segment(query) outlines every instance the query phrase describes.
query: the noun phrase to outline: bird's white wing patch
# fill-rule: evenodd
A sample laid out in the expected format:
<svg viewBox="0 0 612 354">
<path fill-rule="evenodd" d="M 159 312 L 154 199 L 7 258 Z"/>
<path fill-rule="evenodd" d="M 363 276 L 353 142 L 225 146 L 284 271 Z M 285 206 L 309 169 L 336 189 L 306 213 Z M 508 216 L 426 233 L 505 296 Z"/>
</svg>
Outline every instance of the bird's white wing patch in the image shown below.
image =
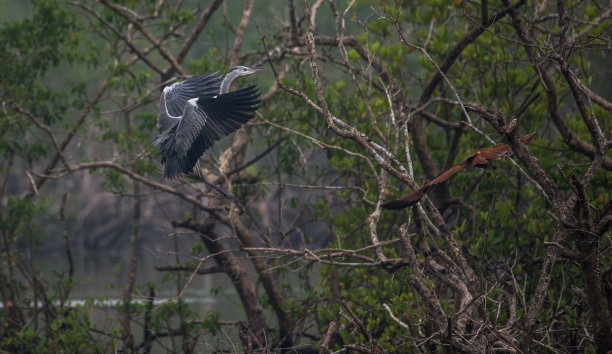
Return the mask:
<svg viewBox="0 0 612 354">
<path fill-rule="evenodd" d="M 166 93 L 174 89 L 175 87 L 178 83 L 174 83 L 170 85 L 169 85 L 164 88 L 163 92 Z"/>
<path fill-rule="evenodd" d="M 172 93 L 172 89 L 165 91 L 169 88 L 167 87 L 163 90 L 162 96 L 162 100 L 166 114 L 171 118 L 175 118 L 176 119 L 181 118 L 180 116 L 174 115 L 168 110 L 168 101 L 172 100 Z M 173 86 L 177 84 L 173 84 L 172 86 Z"/>
<path fill-rule="evenodd" d="M 187 105 L 187 101 L 196 97 L 204 97 L 216 94 L 218 93 L 220 76 L 215 73 L 198 75 L 165 87 L 162 94 L 166 96 L 166 108 L 169 115 L 175 117 L 180 117 Z"/>
</svg>

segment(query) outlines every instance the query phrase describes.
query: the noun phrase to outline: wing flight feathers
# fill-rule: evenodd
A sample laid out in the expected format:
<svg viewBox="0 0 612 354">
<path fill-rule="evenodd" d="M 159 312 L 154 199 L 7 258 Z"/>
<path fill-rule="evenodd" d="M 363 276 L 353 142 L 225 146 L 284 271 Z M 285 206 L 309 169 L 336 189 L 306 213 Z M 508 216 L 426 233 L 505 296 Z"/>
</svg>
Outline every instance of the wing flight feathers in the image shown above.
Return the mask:
<svg viewBox="0 0 612 354">
<path fill-rule="evenodd" d="M 164 89 L 164 93 L 166 100 L 166 106 L 168 114 L 171 116 L 177 117 L 181 115 L 188 100 L 195 98 L 206 96 L 213 96 L 218 94 L 221 80 L 221 76 L 215 72 L 207 74 L 198 75 L 176 83 L 169 86 Z"/>
<path fill-rule="evenodd" d="M 253 118 L 259 103 L 259 93 L 254 85 L 246 88 L 220 95 L 213 95 L 206 89 L 196 89 L 198 84 L 207 85 L 218 82 L 217 76 L 209 74 L 193 78 L 177 84 L 165 91 L 166 96 L 171 96 L 174 103 L 184 102 L 182 111 L 178 113 L 180 120 L 179 124 L 174 123 L 168 131 L 160 133 L 154 142 L 162 145 L 162 161 L 165 165 L 164 178 L 173 178 L 180 177 L 181 173 L 188 173 L 192 171 L 200 156 L 218 140 L 240 128 L 244 124 Z M 206 95 L 188 98 L 189 94 L 195 92 L 209 92 Z M 169 109 L 168 113 L 177 114 Z"/>
</svg>

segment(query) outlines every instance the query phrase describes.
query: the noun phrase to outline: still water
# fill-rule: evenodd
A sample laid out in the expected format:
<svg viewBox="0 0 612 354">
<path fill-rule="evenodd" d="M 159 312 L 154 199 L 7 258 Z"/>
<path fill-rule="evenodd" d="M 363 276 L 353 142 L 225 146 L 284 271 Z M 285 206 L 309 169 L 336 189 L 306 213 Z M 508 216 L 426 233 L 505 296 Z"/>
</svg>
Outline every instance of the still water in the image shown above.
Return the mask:
<svg viewBox="0 0 612 354">
<path fill-rule="evenodd" d="M 134 302 L 148 302 L 148 283 L 153 283 L 159 288 L 155 293 L 153 311 L 157 310 L 164 302 L 175 301 L 177 294 L 182 291 L 181 297 L 188 305 L 190 310 L 199 314 L 201 318 L 210 311 L 217 311 L 223 324 L 219 338 L 200 338 L 204 347 L 211 348 L 221 346 L 227 348 L 240 343 L 234 322 L 246 319 L 239 298 L 229 278 L 224 274 L 196 275 L 189 280 L 191 273 L 185 272 L 182 276 L 181 286 L 177 285 L 176 277 L 168 277 L 168 272 L 157 271 L 155 267 L 176 265 L 177 257 L 182 262 L 188 259 L 194 237 L 182 236 L 175 240 L 172 236 L 140 237 L 137 247 L 137 270 Z M 74 268 L 74 277 L 78 280 L 71 292 L 68 303 L 72 306 L 82 306 L 93 299 L 95 304 L 91 309 L 90 318 L 97 329 L 108 333 L 119 324 L 114 306 L 121 302 L 123 290 L 128 277 L 129 259 L 129 247 L 124 247 L 101 250 L 71 249 Z M 68 273 L 69 265 L 64 248 L 49 251 L 39 248 L 35 253 L 36 267 L 45 279 L 52 280 L 55 273 Z M 142 315 L 134 320 L 132 328 L 137 343 L 143 339 Z M 201 269 L 216 265 L 213 259 L 201 265 Z M 153 346 L 155 352 L 166 352 L 158 344 Z M 172 346 L 170 339 L 164 339 L 165 345 Z M 176 327 L 176 321 L 171 321 L 173 326 Z M 178 245 L 178 252 L 174 251 Z"/>
</svg>

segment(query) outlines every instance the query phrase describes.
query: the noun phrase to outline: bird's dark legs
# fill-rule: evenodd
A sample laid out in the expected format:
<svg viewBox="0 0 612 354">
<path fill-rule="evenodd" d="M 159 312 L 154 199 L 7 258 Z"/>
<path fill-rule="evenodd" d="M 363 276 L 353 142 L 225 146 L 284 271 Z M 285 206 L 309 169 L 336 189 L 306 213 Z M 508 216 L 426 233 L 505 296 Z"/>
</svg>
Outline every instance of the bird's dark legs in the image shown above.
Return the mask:
<svg viewBox="0 0 612 354">
<path fill-rule="evenodd" d="M 206 180 L 202 174 L 201 171 L 199 159 L 196 163 L 196 168 L 198 172 L 198 174 L 202 181 L 217 191 L 226 198 L 230 200 L 235 203 L 238 203 L 240 200 L 235 196 L 225 191 L 221 188 Z"/>
<path fill-rule="evenodd" d="M 225 191 L 221 188 L 208 181 L 203 177 L 202 178 L 202 179 L 204 182 L 205 183 L 217 191 L 221 194 L 226 198 L 234 202 L 234 203 L 238 203 L 240 200 L 235 196 Z"/>
</svg>

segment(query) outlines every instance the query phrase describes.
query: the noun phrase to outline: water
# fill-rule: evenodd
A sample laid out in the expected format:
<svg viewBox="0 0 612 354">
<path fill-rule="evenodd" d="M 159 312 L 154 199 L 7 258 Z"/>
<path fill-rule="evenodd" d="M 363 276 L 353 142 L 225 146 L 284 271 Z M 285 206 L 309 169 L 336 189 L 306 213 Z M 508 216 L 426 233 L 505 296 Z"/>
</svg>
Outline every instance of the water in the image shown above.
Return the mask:
<svg viewBox="0 0 612 354">
<path fill-rule="evenodd" d="M 163 304 L 176 301 L 178 293 L 182 292 L 181 299 L 188 305 L 190 310 L 198 314 L 195 319 L 201 319 L 211 311 L 219 312 L 223 325 L 221 337 L 205 336 L 198 339 L 203 346 L 225 346 L 240 345 L 235 322 L 246 319 L 240 300 L 229 278 L 224 274 L 196 275 L 186 284 L 191 274 L 187 272 L 181 273 L 182 285 L 178 286 L 175 276 L 168 277 L 168 272 L 157 271 L 154 267 L 176 265 L 176 254 L 172 237 L 163 236 L 152 238 L 142 237 L 137 247 L 137 267 L 136 284 L 133 302 L 143 304 L 149 301 L 149 292 L 147 283 L 153 283 L 161 289 L 156 290 L 153 305 L 153 312 L 158 311 Z M 77 282 L 73 287 L 67 302 L 68 306 L 80 306 L 91 304 L 92 298 L 95 306 L 89 307 L 89 317 L 96 328 L 106 333 L 112 332 L 112 327 L 119 327 L 118 314 L 115 310 L 116 305 L 121 304 L 123 291 L 128 277 L 129 259 L 129 247 L 118 247 L 112 249 L 97 251 L 76 248 L 71 250 L 73 256 L 74 274 Z M 53 274 L 62 273 L 67 274 L 69 266 L 65 251 L 58 249 L 46 253 L 40 249 L 35 251 L 35 264 L 42 277 L 51 282 L 57 277 Z M 189 254 L 194 238 L 185 236 L 178 239 L 179 253 L 179 260 L 184 261 Z M 138 315 L 132 322 L 132 329 L 136 343 L 142 342 L 144 316 Z M 201 270 L 216 264 L 213 259 L 201 265 Z M 166 352 L 158 342 L 153 346 L 156 352 Z M 174 329 L 178 328 L 178 316 L 169 322 Z M 167 338 L 160 343 L 167 346 L 172 346 L 172 340 Z M 108 337 L 100 336 L 101 340 L 108 341 Z M 180 338 L 175 338 L 176 343 L 181 343 Z"/>
</svg>

